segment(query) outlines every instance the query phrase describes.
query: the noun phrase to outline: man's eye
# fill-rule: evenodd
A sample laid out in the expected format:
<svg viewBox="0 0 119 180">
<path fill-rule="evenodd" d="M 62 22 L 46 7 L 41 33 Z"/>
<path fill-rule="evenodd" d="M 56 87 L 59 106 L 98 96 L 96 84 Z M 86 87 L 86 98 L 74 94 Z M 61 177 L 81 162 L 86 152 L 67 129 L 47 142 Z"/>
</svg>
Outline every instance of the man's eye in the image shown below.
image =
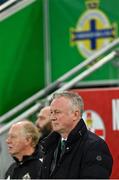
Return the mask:
<svg viewBox="0 0 119 180">
<path fill-rule="evenodd" d="M 56 111 L 56 114 L 59 114 L 60 112 L 61 111 Z"/>
<path fill-rule="evenodd" d="M 61 112 L 59 111 L 53 111 L 55 112 L 51 111 L 51 114 L 59 114 Z"/>
</svg>

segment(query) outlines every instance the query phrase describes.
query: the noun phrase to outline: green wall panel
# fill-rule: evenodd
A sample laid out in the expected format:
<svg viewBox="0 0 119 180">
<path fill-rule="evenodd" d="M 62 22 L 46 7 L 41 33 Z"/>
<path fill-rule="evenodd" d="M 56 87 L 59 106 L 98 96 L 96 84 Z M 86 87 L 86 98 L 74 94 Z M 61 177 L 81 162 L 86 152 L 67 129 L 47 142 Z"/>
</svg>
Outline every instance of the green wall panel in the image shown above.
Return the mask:
<svg viewBox="0 0 119 180">
<path fill-rule="evenodd" d="M 42 4 L 42 0 L 39 0 L 34 3 L 28 6 L 0 23 L 0 115 L 6 112 L 13 107 L 32 95 L 39 90 L 44 87 L 44 77 L 43 46 L 43 33 Z"/>
</svg>

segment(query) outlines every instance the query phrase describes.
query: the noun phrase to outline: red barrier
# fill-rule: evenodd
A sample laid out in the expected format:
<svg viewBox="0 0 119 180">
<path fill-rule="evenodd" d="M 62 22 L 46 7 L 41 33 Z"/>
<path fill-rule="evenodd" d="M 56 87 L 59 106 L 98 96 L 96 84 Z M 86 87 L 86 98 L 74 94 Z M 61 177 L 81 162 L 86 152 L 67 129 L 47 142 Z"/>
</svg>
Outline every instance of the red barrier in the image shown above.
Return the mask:
<svg viewBox="0 0 119 180">
<path fill-rule="evenodd" d="M 74 91 L 81 95 L 83 97 L 85 105 L 85 111 L 83 117 L 84 118 L 88 128 L 95 133 L 105 139 L 109 147 L 113 157 L 114 162 L 113 167 L 111 178 L 116 179 L 114 178 L 119 179 L 119 144 L 118 146 L 119 138 L 119 88 L 95 88 L 91 89 L 77 89 L 72 91 Z"/>
</svg>

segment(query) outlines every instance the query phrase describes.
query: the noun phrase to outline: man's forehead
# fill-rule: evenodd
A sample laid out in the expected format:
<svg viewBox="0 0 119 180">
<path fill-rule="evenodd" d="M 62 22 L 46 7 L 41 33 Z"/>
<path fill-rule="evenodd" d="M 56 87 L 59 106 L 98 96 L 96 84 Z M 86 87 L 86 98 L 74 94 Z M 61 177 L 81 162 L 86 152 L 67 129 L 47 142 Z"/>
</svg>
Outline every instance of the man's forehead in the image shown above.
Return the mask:
<svg viewBox="0 0 119 180">
<path fill-rule="evenodd" d="M 57 104 L 59 106 L 66 103 L 66 102 L 70 101 L 69 98 L 65 97 L 61 96 L 63 97 L 59 97 L 52 100 L 54 101 L 52 101 L 50 107 L 51 105 L 51 109 L 53 105 L 54 107 L 54 104 Z"/>
<path fill-rule="evenodd" d="M 41 110 L 37 115 L 37 117 L 41 117 L 45 115 L 43 114 L 46 114 L 46 111 L 45 110 Z"/>
<path fill-rule="evenodd" d="M 9 134 L 19 134 L 21 131 L 22 130 L 14 126 L 12 127 L 11 127 L 8 133 Z"/>
</svg>

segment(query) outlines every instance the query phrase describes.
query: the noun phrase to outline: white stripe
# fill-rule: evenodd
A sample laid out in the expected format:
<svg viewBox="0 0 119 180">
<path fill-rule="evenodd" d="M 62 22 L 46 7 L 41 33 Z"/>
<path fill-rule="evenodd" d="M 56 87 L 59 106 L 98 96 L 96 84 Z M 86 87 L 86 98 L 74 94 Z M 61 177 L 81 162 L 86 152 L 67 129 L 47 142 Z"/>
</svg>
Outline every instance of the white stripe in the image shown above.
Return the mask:
<svg viewBox="0 0 119 180">
<path fill-rule="evenodd" d="M 1 11 L 8 6 L 15 2 L 17 0 L 10 0 L 6 2 L 0 6 L 0 11 Z"/>
<path fill-rule="evenodd" d="M 12 6 L 4 11 L 0 13 L 0 21 L 2 21 L 13 14 L 27 6 L 36 1 L 37 0 L 22 0 L 24 1 L 20 1 L 13 6 Z M 0 10 L 1 12 L 1 7 Z"/>
</svg>

